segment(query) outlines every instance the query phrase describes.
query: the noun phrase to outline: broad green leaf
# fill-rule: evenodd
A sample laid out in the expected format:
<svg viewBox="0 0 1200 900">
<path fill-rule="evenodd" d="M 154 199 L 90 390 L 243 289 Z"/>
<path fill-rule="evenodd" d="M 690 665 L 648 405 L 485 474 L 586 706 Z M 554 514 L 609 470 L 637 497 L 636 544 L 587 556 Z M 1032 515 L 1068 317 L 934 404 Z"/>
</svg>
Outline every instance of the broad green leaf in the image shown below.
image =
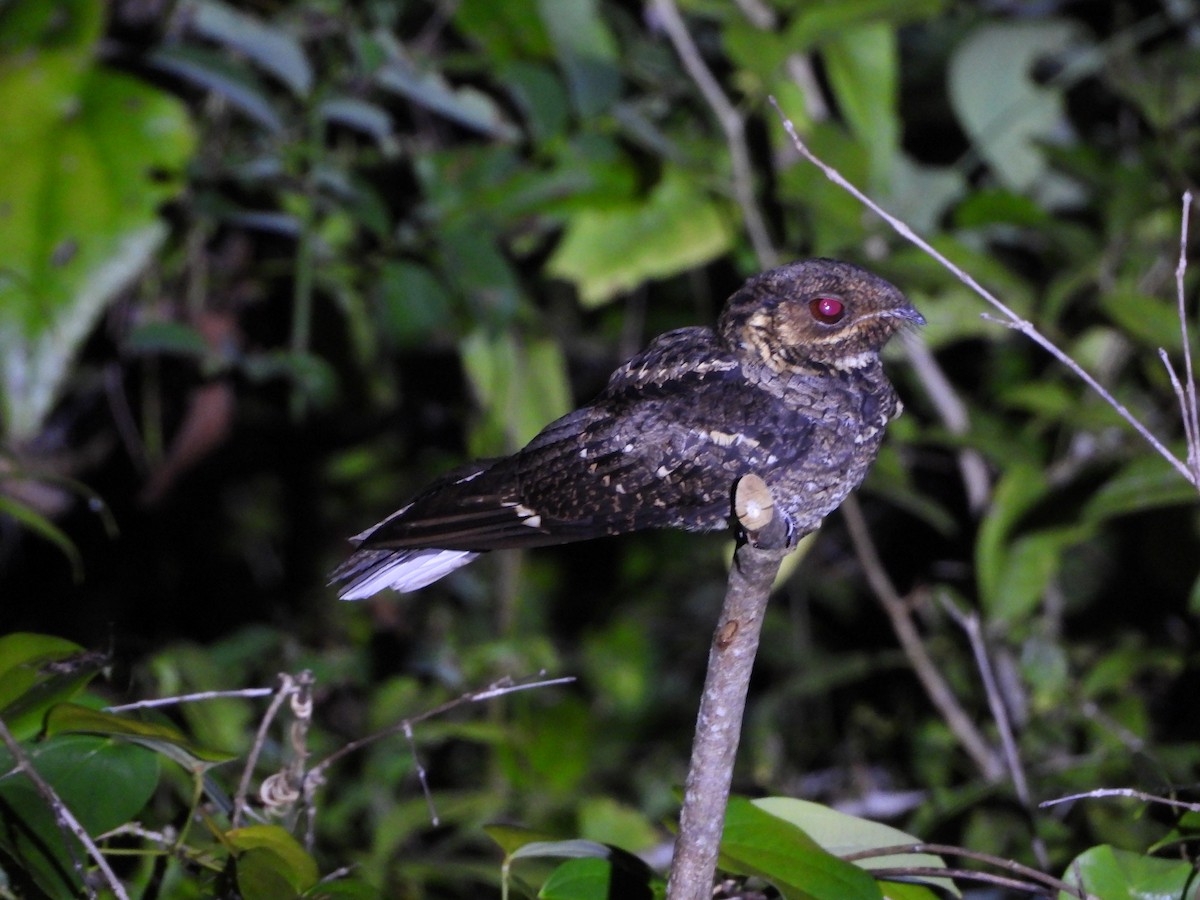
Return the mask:
<svg viewBox="0 0 1200 900">
<path fill-rule="evenodd" d="M 136 277 L 163 239 L 166 230 L 156 217 L 157 206 L 176 192 L 175 176 L 191 155 L 193 138 L 185 107 L 175 99 L 128 76 L 98 67 L 93 60 L 95 33 L 82 27 L 79 44 L 63 44 L 59 35 L 53 48 L 0 57 L 0 170 L 7 174 L 0 182 L 0 354 L 0 420 L 10 439 L 23 439 L 35 435 L 59 394 L 75 353 L 108 301 Z M 79 2 L 60 8 L 65 16 L 98 17 L 99 2 Z"/>
<path fill-rule="evenodd" d="M 921 839 L 887 825 L 852 816 L 813 802 L 787 797 L 768 797 L 752 801 L 753 805 L 803 830 L 806 834 L 814 836 L 821 847 L 836 856 L 844 856 L 882 847 L 922 843 Z M 897 868 L 902 867 L 945 868 L 946 864 L 940 856 L 920 853 L 911 853 L 859 859 L 854 864 L 866 869 Z M 936 886 L 955 897 L 962 895 L 951 879 L 920 876 L 921 880 Z"/>
<path fill-rule="evenodd" d="M 1014 564 L 1012 558 L 1016 551 L 1011 545 L 1013 533 L 1019 521 L 1032 506 L 1044 497 L 1048 489 L 1042 472 L 1032 465 L 1018 464 L 1010 467 L 995 489 L 988 513 L 981 524 L 976 540 L 976 565 L 981 597 L 986 608 L 993 611 L 1001 607 L 1014 608 L 1021 605 L 1014 600 L 1014 592 L 1024 598 L 1031 582 L 1036 581 L 1054 561 L 1046 559 L 1052 545 L 1045 541 L 1026 543 L 1021 551 L 1021 558 Z M 1015 585 L 1012 579 L 1020 579 L 1021 585 Z"/>
<path fill-rule="evenodd" d="M 842 860 L 824 850 L 799 827 L 759 808 L 746 798 L 735 796 L 730 798 L 721 845 L 720 867 L 736 874 L 760 876 L 774 885 L 787 900 L 882 900 L 882 894 L 877 883 L 864 869 Z"/>
<path fill-rule="evenodd" d="M 518 58 L 529 59 L 548 59 L 553 52 L 553 47 L 544 27 L 537 0 L 506 0 L 502 4 L 491 0 L 463 0 L 454 7 L 454 22 L 467 36 L 480 44 L 491 59 L 507 62 Z"/>
<path fill-rule="evenodd" d="M 1064 21 L 1042 19 L 1034 21 L 992 22 L 981 26 L 966 40 L 958 45 L 949 64 L 949 94 L 957 115 L 978 150 L 1007 188 L 1026 192 L 1044 175 L 1048 164 L 1037 143 L 1053 138 L 1065 125 L 1062 89 L 1036 84 L 1031 76 L 1034 62 L 1047 53 L 1060 52 L 1078 38 L 1075 26 Z"/>
<path fill-rule="evenodd" d="M 609 859 L 585 858 L 569 860 L 557 867 L 543 885 L 537 896 L 541 900 L 610 900 L 618 897 L 622 900 L 650 900 L 657 895 L 651 886 L 652 882 L 661 888 L 661 880 L 653 877 L 649 869 L 645 867 L 635 873 Z"/>
<path fill-rule="evenodd" d="M 577 284 L 583 304 L 597 307 L 649 279 L 667 277 L 705 263 L 727 251 L 733 240 L 727 221 L 718 208 L 682 170 L 670 168 L 645 202 L 582 210 L 571 217 L 567 231 L 547 266 L 549 273 Z"/>
<path fill-rule="evenodd" d="M 796 53 L 805 52 L 858 27 L 878 23 L 889 23 L 896 25 L 931 17 L 940 12 L 946 0 L 913 0 L 903 3 L 886 0 L 807 0 L 796 5 L 796 15 L 792 17 L 785 34 L 787 45 Z"/>
<path fill-rule="evenodd" d="M 292 893 L 299 893 L 312 887 L 318 881 L 319 873 L 316 862 L 288 831 L 277 825 L 257 825 L 226 831 L 221 838 L 237 853 L 238 877 L 241 885 L 244 861 L 248 870 L 268 871 L 286 880 Z"/>
<path fill-rule="evenodd" d="M 506 856 L 511 857 L 519 850 L 527 845 L 540 843 L 547 844 L 556 843 L 556 839 L 549 834 L 518 826 L 502 825 L 495 824 L 485 826 L 484 830 L 504 852 Z"/>
<path fill-rule="evenodd" d="M 74 643 L 52 636 L 28 633 L 16 633 L 0 637 L 0 717 L 18 740 L 33 737 L 41 728 L 44 714 L 52 705 L 75 697 L 108 661 L 103 654 L 88 653 Z"/>
<path fill-rule="evenodd" d="M 283 132 L 285 119 L 276 108 L 270 93 L 252 71 L 216 51 L 188 45 L 162 46 L 149 56 L 149 62 L 158 69 L 172 74 L 225 99 L 231 106 L 256 123 L 272 133 Z"/>
<path fill-rule="evenodd" d="M 1137 340 L 1150 349 L 1165 348 L 1173 353 L 1178 353 L 1182 346 L 1182 338 L 1176 300 L 1165 296 L 1149 296 L 1132 284 L 1100 292 L 1100 303 L 1105 312 L 1124 334 Z"/>
<path fill-rule="evenodd" d="M 134 818 L 151 798 L 158 781 L 158 763 L 154 754 L 125 742 L 86 735 L 68 735 L 26 747 L 26 756 L 90 835 L 105 832 Z M 14 760 L 5 747 L 0 752 L 0 787 L 0 846 L 10 858 L 17 860 L 49 897 L 74 897 L 80 887 L 72 859 L 86 859 L 86 851 L 72 839 L 73 848 L 69 850 L 64 836 L 44 798 L 20 770 L 14 770 Z"/>
<path fill-rule="evenodd" d="M 539 0 L 538 7 L 547 32 L 554 46 L 560 66 L 564 72 L 571 97 L 578 115 L 585 119 L 597 116 L 606 111 L 620 96 L 621 82 L 616 41 L 600 14 L 600 4 L 595 0 Z"/>
<path fill-rule="evenodd" d="M 879 192 L 890 184 L 892 170 L 898 151 L 899 127 L 897 104 L 899 58 L 895 31 L 891 25 L 880 23 L 848 29 L 822 44 L 822 55 L 838 106 L 859 142 L 868 148 L 871 160 L 871 185 Z"/>
<path fill-rule="evenodd" d="M 472 451 L 488 455 L 511 451 L 527 443 L 547 424 L 569 411 L 570 403 L 565 363 L 557 343 L 548 339 L 534 339 L 520 345 L 512 331 L 492 335 L 478 329 L 462 342 L 462 363 L 485 416 Z"/>
<path fill-rule="evenodd" d="M 455 89 L 439 71 L 422 67 L 410 57 L 398 42 L 387 41 L 390 50 L 388 62 L 374 73 L 374 81 L 383 89 L 394 92 L 465 127 L 501 140 L 514 140 L 519 132 L 508 120 L 498 105 L 488 96 L 476 88 L 468 86 Z"/>
<path fill-rule="evenodd" d="M 282 28 L 272 26 L 219 0 L 187 0 L 179 10 L 191 30 L 215 42 L 234 49 L 280 80 L 298 97 L 305 97 L 311 89 L 313 77 L 311 68 L 300 42 Z"/>
<path fill-rule="evenodd" d="M 100 711 L 70 703 L 60 703 L 46 715 L 45 731 L 48 736 L 77 733 L 94 734 L 123 739 L 149 748 L 175 761 L 189 771 L 203 770 L 233 759 L 236 755 L 200 746 L 170 725 L 142 722 L 128 717 Z"/>
<path fill-rule="evenodd" d="M 1185 888 L 1190 887 L 1188 898 L 1192 900 L 1196 897 L 1195 870 L 1189 861 L 1161 859 L 1119 849 L 1106 845 L 1099 845 L 1086 850 L 1067 866 L 1062 878 L 1066 883 L 1085 889 L 1090 895 L 1108 900 L 1161 900 L 1165 898 L 1183 898 Z M 1064 892 L 1059 894 L 1060 900 L 1068 900 L 1068 895 Z"/>
<path fill-rule="evenodd" d="M 990 619 L 1011 622 L 1024 618 L 1036 607 L 1050 581 L 1061 565 L 1063 553 L 1072 545 L 1083 539 L 1090 532 L 1085 527 L 1039 530 L 1017 537 L 1007 545 L 982 599 L 984 608 Z"/>
<path fill-rule="evenodd" d="M 370 136 L 386 149 L 390 147 L 389 140 L 393 137 L 394 131 L 392 119 L 388 112 L 381 106 L 351 97 L 332 97 L 320 103 L 319 111 L 322 118 L 345 126 Z"/>
<path fill-rule="evenodd" d="M 1081 518 L 1085 521 L 1098 523 L 1111 518 L 1161 507 L 1198 503 L 1200 495 L 1167 460 L 1155 453 L 1147 452 L 1128 463 L 1094 493 L 1084 508 Z"/>
</svg>

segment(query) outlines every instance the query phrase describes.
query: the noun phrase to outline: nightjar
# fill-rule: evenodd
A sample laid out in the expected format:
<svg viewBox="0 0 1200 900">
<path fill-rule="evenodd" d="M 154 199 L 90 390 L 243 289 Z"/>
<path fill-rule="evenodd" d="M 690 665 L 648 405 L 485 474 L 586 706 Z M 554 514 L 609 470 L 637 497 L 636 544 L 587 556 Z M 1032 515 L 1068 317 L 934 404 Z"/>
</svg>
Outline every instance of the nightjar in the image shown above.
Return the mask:
<svg viewBox="0 0 1200 900">
<path fill-rule="evenodd" d="M 615 371 L 596 400 L 548 425 L 525 448 L 508 457 L 476 461 L 442 476 L 392 515 L 352 539 L 358 550 L 331 575 L 343 599 L 362 599 L 387 588 L 408 592 L 425 586 L 490 550 L 548 545 L 656 528 L 714 531 L 737 526 L 732 514 L 732 487 L 740 477 L 755 472 L 767 483 L 793 542 L 813 530 L 862 482 L 875 458 L 887 423 L 901 412 L 901 403 L 884 373 L 879 354 L 886 341 L 906 324 L 925 324 L 922 316 L 893 285 L 857 266 L 829 259 L 814 259 L 784 265 L 751 278 L 730 298 L 715 328 L 687 327 L 665 333 Z"/>
</svg>

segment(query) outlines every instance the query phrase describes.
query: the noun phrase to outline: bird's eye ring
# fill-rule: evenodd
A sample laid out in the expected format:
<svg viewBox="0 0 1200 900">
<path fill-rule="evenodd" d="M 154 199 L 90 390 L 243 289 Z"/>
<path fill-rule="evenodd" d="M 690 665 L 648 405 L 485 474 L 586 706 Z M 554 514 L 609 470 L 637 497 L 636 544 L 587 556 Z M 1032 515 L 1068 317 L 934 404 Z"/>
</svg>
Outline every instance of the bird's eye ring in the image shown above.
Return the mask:
<svg viewBox="0 0 1200 900">
<path fill-rule="evenodd" d="M 817 321 L 827 325 L 837 324 L 845 315 L 845 304 L 837 298 L 826 296 L 821 296 L 811 301 L 809 305 L 811 314 Z"/>
</svg>

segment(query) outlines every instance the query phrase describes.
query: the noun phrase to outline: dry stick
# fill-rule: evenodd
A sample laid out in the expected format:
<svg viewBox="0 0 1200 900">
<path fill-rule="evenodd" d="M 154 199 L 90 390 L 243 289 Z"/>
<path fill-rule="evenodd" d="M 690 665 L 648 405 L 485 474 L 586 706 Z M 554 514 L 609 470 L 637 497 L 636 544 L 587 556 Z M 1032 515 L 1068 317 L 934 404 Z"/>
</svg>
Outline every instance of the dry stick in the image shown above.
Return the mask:
<svg viewBox="0 0 1200 900">
<path fill-rule="evenodd" d="M 257 760 L 265 743 L 269 727 L 283 703 L 296 689 L 294 677 L 287 673 L 279 673 L 280 685 L 261 721 L 245 765 L 233 802 L 233 812 L 231 818 L 231 827 L 235 828 L 239 827 Z"/>
<path fill-rule="evenodd" d="M 1155 803 L 1194 812 L 1200 812 L 1200 803 L 1181 801 L 1155 795 L 1133 788 L 1103 788 L 1081 793 L 1073 794 L 1044 801 L 1038 805 L 1042 808 L 1046 808 L 1064 803 L 1078 800 L 1114 797 L 1122 797 L 1140 800 L 1149 803 Z"/>
<path fill-rule="evenodd" d="M 710 898 L 749 682 L 767 604 L 781 561 L 788 551 L 786 522 L 782 516 L 775 516 L 769 489 L 758 475 L 747 475 L 735 485 L 735 511 L 748 536 L 736 549 L 724 601 L 711 648 L 682 806 L 679 829 L 667 887 L 667 900 L 700 900 Z"/>
<path fill-rule="evenodd" d="M 1089 897 L 1079 888 L 1038 870 L 1009 859 L 952 845 L 920 842 L 873 848 L 842 855 L 842 859 L 850 862 L 897 855 L 920 854 L 931 854 L 960 857 L 982 862 L 1057 891 L 1061 891 L 1077 897 Z M 926 874 L 936 876 L 948 870 L 932 868 Z M 872 867 L 871 872 L 881 871 Z M 897 869 L 891 871 L 898 873 L 903 870 Z"/>
<path fill-rule="evenodd" d="M 1005 769 L 993 750 L 961 705 L 932 660 L 913 622 L 910 609 L 890 580 L 879 556 L 856 497 L 851 496 L 843 503 L 842 510 L 852 544 L 872 590 L 888 615 L 897 638 L 925 691 L 965 750 L 988 782 L 995 782 L 1004 776 Z"/>
<path fill-rule="evenodd" d="M 1180 324 L 1185 368 L 1186 396 L 1164 349 L 1160 348 L 1159 353 L 1169 373 L 1180 404 L 1188 451 L 1188 462 L 1194 474 L 1200 480 L 1200 411 L 1198 407 L 1187 318 L 1184 280 L 1187 269 L 1187 248 L 1191 207 L 1193 198 L 1191 191 L 1185 191 L 1183 195 L 1180 234 L 1180 253 L 1176 271 L 1176 290 L 1178 319 Z"/>
<path fill-rule="evenodd" d="M 26 775 L 52 811 L 57 825 L 64 834 L 68 851 L 74 859 L 77 871 L 90 898 L 97 896 L 79 862 L 70 843 L 70 836 L 74 835 L 95 862 L 112 894 L 119 900 L 129 900 L 128 894 L 96 844 L 53 788 L 36 769 L 5 723 L 0 719 L 0 738 L 13 756 L 16 767 Z"/>
<path fill-rule="evenodd" d="M 1040 333 L 1030 321 L 1024 319 L 982 286 L 970 275 L 952 262 L 914 232 L 907 224 L 893 216 L 851 183 L 836 169 L 816 156 L 800 138 L 793 123 L 782 111 L 773 96 L 770 101 L 798 152 L 823 172 L 827 178 L 852 195 L 861 203 L 879 216 L 900 235 L 937 261 L 979 296 L 1003 315 L 1004 319 L 988 318 L 1022 333 L 1046 351 L 1083 381 L 1103 399 L 1158 453 L 1166 460 L 1193 486 L 1200 488 L 1200 477 L 1181 461 L 1122 404 L 1089 373 L 1049 339 Z"/>
<path fill-rule="evenodd" d="M 275 688 L 248 688 L 235 690 L 215 691 L 208 691 L 162 698 L 150 699 L 127 704 L 105 707 L 103 711 L 112 713 L 123 712 L 139 709 L 151 708 L 217 699 L 238 698 L 256 698 L 270 695 L 275 692 Z"/>
<path fill-rule="evenodd" d="M 652 7 L 656 12 L 661 24 L 687 71 L 713 112 L 724 134 L 729 149 L 735 198 L 742 210 L 745 226 L 760 263 L 765 269 L 777 263 L 778 255 L 771 241 L 764 218 L 756 203 L 754 191 L 754 171 L 745 137 L 745 120 L 725 95 L 717 81 L 708 68 L 690 35 L 674 0 L 652 0 Z"/>
<path fill-rule="evenodd" d="M 1032 814 L 1034 806 L 1008 712 L 995 677 L 978 615 L 960 610 L 948 596 L 942 596 L 942 604 L 967 635 L 983 682 L 990 710 L 998 729 L 1004 754 L 1017 796 L 1024 808 Z M 1048 866 L 1049 862 L 1044 843 L 1040 838 L 1034 837 L 1031 846 L 1043 867 Z"/>
</svg>

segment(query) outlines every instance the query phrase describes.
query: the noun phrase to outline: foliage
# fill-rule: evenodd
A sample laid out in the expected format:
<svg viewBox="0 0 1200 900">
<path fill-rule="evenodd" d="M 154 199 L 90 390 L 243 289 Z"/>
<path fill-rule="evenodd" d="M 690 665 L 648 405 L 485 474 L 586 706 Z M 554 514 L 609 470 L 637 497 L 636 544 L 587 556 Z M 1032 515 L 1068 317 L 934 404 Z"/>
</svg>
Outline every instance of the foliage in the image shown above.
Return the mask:
<svg viewBox="0 0 1200 900">
<path fill-rule="evenodd" d="M 353 534 L 465 456 L 505 453 L 601 386 L 607 373 L 654 332 L 713 319 L 724 296 L 771 256 L 834 255 L 865 263 L 903 287 L 929 321 L 918 346 L 888 362 L 907 405 L 860 499 L 880 560 L 958 716 L 932 702 L 877 608 L 844 519 L 836 515 L 796 559 L 767 621 L 736 782 L 743 793 L 785 795 L 731 806 L 723 868 L 739 884 L 770 884 L 784 896 L 932 896 L 934 887 L 881 881 L 841 856 L 919 837 L 1032 866 L 1107 898 L 1194 892 L 1195 811 L 1145 801 L 1144 796 L 1190 802 L 1200 745 L 1188 718 L 1199 597 L 1196 492 L 1106 405 L 1017 332 L 984 320 L 976 297 L 795 154 L 766 98 L 774 97 L 811 147 L 1032 321 L 1185 459 L 1177 400 L 1156 349 L 1183 359 L 1174 295 L 1181 191 L 1197 182 L 1195 5 L 1041 3 L 1034 8 L 841 0 L 679 4 L 692 48 L 714 78 L 708 88 L 682 60 L 666 22 L 674 3 L 565 0 L 247 4 L 12 0 L 0 19 L 0 635 L 0 715 L 30 761 L 94 835 L 131 889 L 147 895 L 481 896 L 595 897 L 618 870 L 631 893 L 662 894 L 661 873 L 645 866 L 674 814 L 724 560 L 713 541 L 672 533 L 481 561 L 411 599 L 337 607 L 322 582 Z M 0 766 L 0 817 L 23 825 L 0 835 L 0 893 L 59 896 L 80 891 L 88 856 L 62 832 L 8 750 Z M 313 760 L 449 702 L 453 708 L 335 759 L 312 798 L 234 823 L 238 776 L 257 754 L 256 779 L 292 766 L 298 740 Z M 277 684 L 278 672 L 314 673 L 312 720 L 300 738 L 276 722 L 258 739 L 267 701 L 225 697 L 154 712 L 99 712 L 114 701 Z M 580 683 L 456 705 L 464 691 L 541 671 L 578 674 Z M 1038 808 L 1038 801 L 1123 785 L 1142 794 Z M 789 795 L 864 812 L 847 822 Z M 1006 728 L 1022 766 L 1015 773 L 1000 751 Z M 113 537 L 92 521 L 101 508 L 120 530 Z"/>
</svg>

